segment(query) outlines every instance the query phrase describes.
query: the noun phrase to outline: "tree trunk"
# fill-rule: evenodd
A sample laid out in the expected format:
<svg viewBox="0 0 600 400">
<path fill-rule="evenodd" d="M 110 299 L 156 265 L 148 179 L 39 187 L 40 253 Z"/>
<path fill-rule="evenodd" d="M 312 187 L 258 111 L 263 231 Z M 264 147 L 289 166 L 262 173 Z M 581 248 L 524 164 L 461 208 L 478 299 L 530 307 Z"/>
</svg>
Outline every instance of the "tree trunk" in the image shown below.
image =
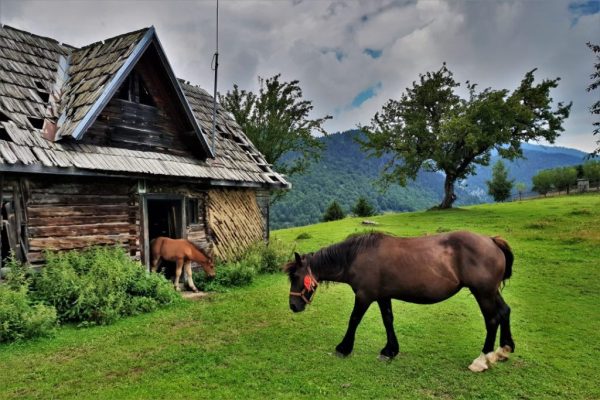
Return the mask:
<svg viewBox="0 0 600 400">
<path fill-rule="evenodd" d="M 444 186 L 444 190 L 445 194 L 442 202 L 439 206 L 440 209 L 447 209 L 452 208 L 452 205 L 456 199 L 456 195 L 454 193 L 454 184 L 456 179 L 451 175 L 447 174 L 445 180 Z"/>
</svg>

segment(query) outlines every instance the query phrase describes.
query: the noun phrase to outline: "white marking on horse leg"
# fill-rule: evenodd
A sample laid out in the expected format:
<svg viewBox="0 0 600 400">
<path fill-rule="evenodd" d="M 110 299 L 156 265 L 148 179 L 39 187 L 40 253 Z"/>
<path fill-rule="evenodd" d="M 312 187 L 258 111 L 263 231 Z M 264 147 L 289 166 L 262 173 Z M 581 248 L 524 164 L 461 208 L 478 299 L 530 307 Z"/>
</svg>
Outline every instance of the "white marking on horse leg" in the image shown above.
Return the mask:
<svg viewBox="0 0 600 400">
<path fill-rule="evenodd" d="M 187 277 L 187 281 L 188 285 L 193 291 L 194 292 L 198 292 L 198 290 L 195 285 L 193 281 L 192 276 L 191 261 L 188 261 L 185 265 L 185 270 Z"/>
<path fill-rule="evenodd" d="M 489 368 L 487 362 L 487 360 L 485 354 L 481 353 L 480 356 L 475 359 L 468 368 L 473 372 L 482 372 L 488 369 Z"/>
<path fill-rule="evenodd" d="M 493 351 L 486 354 L 485 357 L 488 363 L 488 365 L 492 365 L 496 363 L 499 359 L 497 354 Z"/>
<path fill-rule="evenodd" d="M 500 347 L 495 351 L 498 361 L 504 361 L 508 360 L 512 351 L 511 347 L 507 345 Z"/>
<path fill-rule="evenodd" d="M 174 284 L 176 292 L 181 290 L 179 286 L 180 277 L 182 273 L 183 265 L 183 261 L 182 259 L 178 259 L 176 263 L 176 271 Z"/>
</svg>

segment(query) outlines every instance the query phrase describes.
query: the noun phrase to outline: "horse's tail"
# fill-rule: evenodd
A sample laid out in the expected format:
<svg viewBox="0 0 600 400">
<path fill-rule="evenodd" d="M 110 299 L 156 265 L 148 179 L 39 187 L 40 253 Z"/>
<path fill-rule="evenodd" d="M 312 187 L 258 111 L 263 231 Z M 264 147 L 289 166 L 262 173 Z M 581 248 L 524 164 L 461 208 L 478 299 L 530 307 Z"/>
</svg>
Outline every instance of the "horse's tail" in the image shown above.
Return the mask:
<svg viewBox="0 0 600 400">
<path fill-rule="evenodd" d="M 503 278 L 503 281 L 509 279 L 512 275 L 512 269 L 514 258 L 512 251 L 507 241 L 498 236 L 491 238 L 495 244 L 496 244 L 503 253 L 505 257 L 505 270 Z"/>
</svg>

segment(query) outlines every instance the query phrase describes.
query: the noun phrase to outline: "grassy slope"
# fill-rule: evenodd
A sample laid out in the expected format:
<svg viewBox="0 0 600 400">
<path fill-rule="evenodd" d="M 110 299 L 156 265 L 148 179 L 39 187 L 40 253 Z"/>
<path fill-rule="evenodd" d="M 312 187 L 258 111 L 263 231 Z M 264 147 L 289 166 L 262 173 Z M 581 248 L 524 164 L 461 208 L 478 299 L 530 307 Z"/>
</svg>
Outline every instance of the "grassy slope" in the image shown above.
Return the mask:
<svg viewBox="0 0 600 400">
<path fill-rule="evenodd" d="M 283 275 L 263 277 L 250 287 L 212 296 L 209 300 L 195 302 L 118 322 L 112 326 L 87 329 L 61 329 L 56 338 L 0 347 L 0 398 L 242 398 L 380 398 L 600 398 L 597 356 L 600 350 L 600 195 L 567 197 L 517 203 L 479 206 L 457 211 L 390 215 L 372 218 L 380 223 L 378 229 L 406 236 L 458 229 L 466 229 L 505 237 L 512 244 L 516 257 L 514 273 L 503 294 L 513 310 L 513 333 L 518 349 L 512 359 L 483 374 L 472 374 L 465 368 L 481 349 L 485 330 L 474 299 L 465 290 L 446 302 L 425 307 L 394 301 L 395 323 L 401 346 L 401 355 L 391 363 L 377 362 L 376 357 L 386 338 L 377 307 L 371 307 L 358 331 L 355 352 L 349 359 L 338 359 L 330 354 L 343 335 L 352 305 L 352 292 L 345 284 L 321 287 L 313 305 L 305 312 L 293 316 L 287 308 L 288 283 Z M 300 251 L 311 251 L 364 229 L 356 218 L 276 232 L 274 236 L 291 241 L 302 231 L 313 236 L 297 244 Z"/>
</svg>

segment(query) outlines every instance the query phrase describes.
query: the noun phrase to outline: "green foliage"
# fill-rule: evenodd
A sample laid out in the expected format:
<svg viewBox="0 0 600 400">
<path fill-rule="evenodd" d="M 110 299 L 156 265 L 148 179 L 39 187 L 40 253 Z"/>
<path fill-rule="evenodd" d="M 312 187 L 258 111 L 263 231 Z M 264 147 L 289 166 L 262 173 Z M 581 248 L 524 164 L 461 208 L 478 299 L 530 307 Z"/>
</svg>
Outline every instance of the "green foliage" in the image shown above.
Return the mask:
<svg viewBox="0 0 600 400">
<path fill-rule="evenodd" d="M 274 165 L 278 171 L 288 175 L 304 171 L 311 161 L 317 160 L 324 145 L 311 133 L 315 132 L 326 133 L 322 126 L 330 116 L 310 120 L 309 115 L 313 108 L 312 101 L 302 99 L 303 94 L 298 80 L 287 82 L 280 82 L 281 74 L 269 78 L 265 79 L 259 77 L 260 87 L 258 94 L 249 91 L 241 90 L 235 84 L 232 91 L 220 96 L 220 104 L 230 112 L 252 142 L 265 157 L 267 162 Z M 280 157 L 289 152 L 294 152 L 297 156 L 292 160 L 283 163 Z"/>
<path fill-rule="evenodd" d="M 357 202 L 353 208 L 352 211 L 356 216 L 361 217 L 367 217 L 371 216 L 375 214 L 375 211 L 371 203 L 369 203 L 367 199 L 361 196 L 357 201 Z"/>
<path fill-rule="evenodd" d="M 592 186 L 595 182 L 596 187 L 600 186 L 600 160 L 587 160 L 582 166 L 585 178 L 587 178 Z"/>
<path fill-rule="evenodd" d="M 37 303 L 32 302 L 25 287 L 15 290 L 4 284 L 0 284 L 0 343 L 26 339 L 43 336 L 48 336 L 53 334 L 57 322 L 56 310 L 52 307 Z"/>
<path fill-rule="evenodd" d="M 52 335 L 57 322 L 56 311 L 53 307 L 46 306 L 30 299 L 29 286 L 31 279 L 28 275 L 26 266 L 17 261 L 12 252 L 6 265 L 9 270 L 4 283 L 0 284 L 0 343 Z"/>
<path fill-rule="evenodd" d="M 59 320 L 63 322 L 74 322 L 82 325 L 95 324 L 109 324 L 123 316 L 137 314 L 155 309 L 159 306 L 169 304 L 180 300 L 180 296 L 173 290 L 171 284 L 161 275 L 147 273 L 140 264 L 130 259 L 122 248 L 97 247 L 81 251 L 72 251 L 60 253 L 46 252 L 46 265 L 36 277 L 33 283 L 35 298 L 56 308 Z"/>
<path fill-rule="evenodd" d="M 522 156 L 521 143 L 540 138 L 553 142 L 563 129 L 562 124 L 569 114 L 571 105 L 558 104 L 556 110 L 551 110 L 550 90 L 557 87 L 559 79 L 545 80 L 534 86 L 534 70 L 527 73 L 516 90 L 511 93 L 506 89 L 496 90 L 488 88 L 476 93 L 476 85 L 468 82 L 466 86 L 469 93 L 469 99 L 462 99 L 454 92 L 459 85 L 445 64 L 438 71 L 421 74 L 418 82 L 414 82 L 398 100 L 389 100 L 373 118 L 370 125 L 361 127 L 367 138 L 360 144 L 374 156 L 392 155 L 384 167 L 383 181 L 406 185 L 408 179 L 414 180 L 420 170 L 443 171 L 446 177 L 444 188 L 446 193 L 439 208 L 450 208 L 455 200 L 454 187 L 455 182 L 475 173 L 476 165 L 488 165 L 494 148 L 503 158 L 512 159 Z"/>
<path fill-rule="evenodd" d="M 345 215 L 341 207 L 338 202 L 334 200 L 328 207 L 323 216 L 322 219 L 323 222 L 333 221 L 337 220 L 342 219 L 346 216 Z"/>
<path fill-rule="evenodd" d="M 488 189 L 488 193 L 493 197 L 496 202 L 501 202 L 509 199 L 512 189 L 514 180 L 508 180 L 508 173 L 504 164 L 500 159 L 494 165 L 492 171 L 492 179 L 486 182 Z"/>
<path fill-rule="evenodd" d="M 193 273 L 193 279 L 196 286 L 199 290 L 206 291 L 225 291 L 229 288 L 243 286 L 250 284 L 254 279 L 257 274 L 271 274 L 280 271 L 281 267 L 291 256 L 292 252 L 291 247 L 282 241 L 277 239 L 273 239 L 268 243 L 261 241 L 256 243 L 248 248 L 244 254 L 237 260 L 220 263 L 215 268 L 216 276 L 214 279 L 208 279 L 204 273 L 200 271 Z"/>
<path fill-rule="evenodd" d="M 527 189 L 527 185 L 523 182 L 517 182 L 515 185 L 515 187 L 517 191 L 519 196 L 519 200 L 521 200 L 523 195 L 526 191 Z"/>
<path fill-rule="evenodd" d="M 592 83 L 585 89 L 589 92 L 598 89 L 600 86 L 600 45 L 587 42 L 587 46 L 592 50 L 596 57 L 596 62 L 594 65 L 595 70 L 590 76 Z M 596 115 L 600 115 L 600 100 L 596 100 L 590 108 L 590 112 Z M 596 135 L 600 133 L 600 120 L 594 122 L 593 125 L 595 128 L 593 131 L 593 135 Z M 591 155 L 596 155 L 600 154 L 600 147 L 599 147 L 593 151 Z M 600 145 L 600 140 L 596 143 Z"/>
<path fill-rule="evenodd" d="M 17 260 L 15 256 L 13 251 L 11 250 L 10 254 L 7 260 L 5 265 L 8 270 L 5 282 L 10 289 L 17 291 L 22 288 L 28 288 L 31 281 L 31 277 L 30 277 L 26 266 Z"/>
<path fill-rule="evenodd" d="M 571 187 L 577 184 L 577 171 L 575 167 L 562 167 L 558 168 L 551 169 L 553 178 L 553 185 L 559 192 L 565 190 L 568 194 Z"/>
<path fill-rule="evenodd" d="M 532 179 L 533 186 L 532 190 L 537 192 L 540 194 L 545 195 L 552 190 L 554 183 L 554 173 L 549 169 L 538 172 Z"/>
</svg>

